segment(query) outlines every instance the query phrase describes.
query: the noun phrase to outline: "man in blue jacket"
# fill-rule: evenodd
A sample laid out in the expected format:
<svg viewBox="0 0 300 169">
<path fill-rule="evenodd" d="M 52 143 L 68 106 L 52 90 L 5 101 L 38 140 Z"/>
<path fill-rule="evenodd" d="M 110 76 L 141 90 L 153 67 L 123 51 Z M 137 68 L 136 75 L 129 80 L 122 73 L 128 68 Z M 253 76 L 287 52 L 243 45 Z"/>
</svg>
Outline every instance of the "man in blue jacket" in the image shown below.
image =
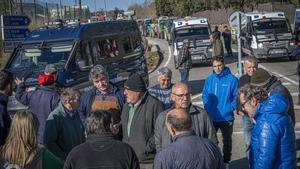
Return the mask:
<svg viewBox="0 0 300 169">
<path fill-rule="evenodd" d="M 26 91 L 26 88 L 25 84 L 24 79 L 20 79 L 16 78 L 15 82 L 17 86 L 17 89 L 15 94 L 15 98 L 24 105 L 28 106 L 31 111 L 36 115 L 38 119 L 40 124 L 38 132 L 38 141 L 40 144 L 44 144 L 43 138 L 45 128 L 45 124 L 48 117 L 51 112 L 52 111 L 57 107 L 60 100 L 60 96 L 55 87 L 56 74 L 57 70 L 55 65 L 51 64 L 50 64 L 45 67 L 44 73 L 40 74 L 38 78 L 38 84 L 39 84 L 34 91 Z"/>
<path fill-rule="evenodd" d="M 224 162 L 227 168 L 231 159 L 232 143 L 232 138 L 234 115 L 233 113 L 236 108 L 236 100 L 238 89 L 238 79 L 232 75 L 229 68 L 225 66 L 223 57 L 217 56 L 212 58 L 213 71 L 211 75 L 206 79 L 204 87 L 202 93 L 202 97 L 204 105 L 206 110 L 209 114 L 215 126 L 216 132 L 220 129 L 223 137 L 223 156 Z"/>
<path fill-rule="evenodd" d="M 81 92 L 81 104 L 79 110 L 81 118 L 81 119 L 85 124 L 85 120 L 91 113 L 92 112 L 100 110 L 109 110 L 112 114 L 113 120 L 113 124 L 116 124 L 120 122 L 120 117 L 123 105 L 125 101 L 124 93 L 125 92 L 113 84 L 109 82 L 109 77 L 108 73 L 105 68 L 101 65 L 95 65 L 90 71 L 89 75 L 89 79 L 93 84 L 93 86 L 89 89 L 85 91 Z"/>
<path fill-rule="evenodd" d="M 239 94 L 240 101 L 245 113 L 252 117 L 255 124 L 253 129 L 252 134 L 250 145 L 250 157 L 249 159 L 250 169 L 267 169 L 296 168 L 296 159 L 295 138 L 295 134 L 292 121 L 287 113 L 288 109 L 288 99 L 284 96 L 278 93 L 273 94 L 268 97 L 267 91 L 261 87 L 256 87 L 252 88 L 248 85 L 240 89 Z"/>
</svg>

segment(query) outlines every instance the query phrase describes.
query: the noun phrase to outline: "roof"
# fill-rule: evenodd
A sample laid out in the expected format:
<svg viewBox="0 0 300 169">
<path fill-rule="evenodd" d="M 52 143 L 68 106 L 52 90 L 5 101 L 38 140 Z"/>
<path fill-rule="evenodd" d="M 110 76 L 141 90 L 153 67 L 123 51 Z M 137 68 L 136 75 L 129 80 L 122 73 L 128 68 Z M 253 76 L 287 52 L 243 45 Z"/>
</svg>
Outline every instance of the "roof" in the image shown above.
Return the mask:
<svg viewBox="0 0 300 169">
<path fill-rule="evenodd" d="M 258 19 L 274 18 L 286 18 L 284 12 L 253 12 L 249 13 L 246 13 L 247 18 L 251 20 L 251 21 L 260 20 Z"/>
<path fill-rule="evenodd" d="M 130 31 L 139 31 L 136 21 L 126 20 L 118 21 L 95 22 L 84 24 L 66 25 L 59 27 L 53 27 L 36 29 L 25 39 L 23 43 L 31 43 L 45 41 L 71 40 L 78 39 L 88 39 L 92 37 L 91 35 L 96 36 L 100 36 L 106 34 L 112 34 L 116 33 L 118 34 L 123 31 L 127 32 Z"/>
<path fill-rule="evenodd" d="M 193 25 L 208 25 L 208 19 L 206 18 L 197 18 L 191 17 L 193 18 L 185 18 L 177 20 L 175 20 L 173 21 L 175 28 L 186 26 Z"/>
</svg>

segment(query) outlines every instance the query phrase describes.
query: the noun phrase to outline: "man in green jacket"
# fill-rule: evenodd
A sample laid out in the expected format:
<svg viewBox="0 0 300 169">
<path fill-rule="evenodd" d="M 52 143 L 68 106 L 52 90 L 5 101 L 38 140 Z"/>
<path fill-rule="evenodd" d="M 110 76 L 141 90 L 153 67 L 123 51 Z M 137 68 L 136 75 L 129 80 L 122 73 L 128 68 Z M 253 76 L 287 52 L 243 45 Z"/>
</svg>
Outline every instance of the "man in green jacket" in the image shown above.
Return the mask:
<svg viewBox="0 0 300 169">
<path fill-rule="evenodd" d="M 80 94 L 78 90 L 71 88 L 66 88 L 61 94 L 61 101 L 56 109 L 52 112 L 50 114 L 46 122 L 44 137 L 44 141 L 46 146 L 52 153 L 61 158 L 65 159 L 72 148 L 84 142 L 85 140 L 84 127 L 81 121 L 78 113 L 76 109 L 80 106 Z"/>
</svg>

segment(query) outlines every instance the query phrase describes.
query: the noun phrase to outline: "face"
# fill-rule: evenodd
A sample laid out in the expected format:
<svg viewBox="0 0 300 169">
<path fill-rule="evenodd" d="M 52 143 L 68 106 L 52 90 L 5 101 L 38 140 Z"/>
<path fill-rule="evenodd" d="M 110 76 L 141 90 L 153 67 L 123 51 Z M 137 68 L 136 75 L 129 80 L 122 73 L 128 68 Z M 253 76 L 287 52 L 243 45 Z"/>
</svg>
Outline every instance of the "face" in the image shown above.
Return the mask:
<svg viewBox="0 0 300 169">
<path fill-rule="evenodd" d="M 240 94 L 240 101 L 243 111 L 250 117 L 254 117 L 255 115 L 256 110 L 258 106 L 257 102 L 254 99 L 250 100 L 246 98 L 244 94 Z"/>
<path fill-rule="evenodd" d="M 77 109 L 80 105 L 80 96 L 79 95 L 70 100 L 66 103 L 62 103 L 64 104 L 64 108 L 65 106 L 69 111 L 73 111 Z"/>
<path fill-rule="evenodd" d="M 217 75 L 218 74 L 219 74 L 223 71 L 224 67 L 224 63 L 223 63 L 219 61 L 214 61 L 213 64 L 213 69 Z"/>
<path fill-rule="evenodd" d="M 175 105 L 176 108 L 180 108 L 185 109 L 189 107 L 191 101 L 190 100 L 190 96 L 191 98 L 189 90 L 187 86 L 179 86 L 172 92 L 171 97 L 171 99 L 174 101 Z"/>
<path fill-rule="evenodd" d="M 245 64 L 244 69 L 245 73 L 249 75 L 250 76 L 252 76 L 254 71 L 257 69 L 257 64 L 253 62 L 245 61 Z"/>
<path fill-rule="evenodd" d="M 125 88 L 124 93 L 124 94 L 126 97 L 126 99 L 127 103 L 131 104 L 135 104 L 136 103 L 140 100 L 141 96 L 141 92 L 137 92 L 129 90 Z"/>
<path fill-rule="evenodd" d="M 109 83 L 108 78 L 104 75 L 99 75 L 97 78 L 93 79 L 93 83 L 95 87 L 96 87 L 98 91 L 103 92 L 105 92 L 109 90 Z"/>
<path fill-rule="evenodd" d="M 160 75 L 158 79 L 161 89 L 166 89 L 170 86 L 171 82 L 171 78 L 167 76 L 163 75 Z"/>
</svg>

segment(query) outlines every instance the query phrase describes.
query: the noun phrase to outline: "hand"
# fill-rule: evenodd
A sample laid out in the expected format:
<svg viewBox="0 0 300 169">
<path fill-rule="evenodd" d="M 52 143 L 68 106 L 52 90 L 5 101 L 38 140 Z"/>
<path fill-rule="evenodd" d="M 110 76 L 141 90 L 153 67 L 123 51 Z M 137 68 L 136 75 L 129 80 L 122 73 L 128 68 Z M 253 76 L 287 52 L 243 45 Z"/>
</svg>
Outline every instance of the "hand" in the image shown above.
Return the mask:
<svg viewBox="0 0 300 169">
<path fill-rule="evenodd" d="M 16 77 L 15 81 L 16 85 L 18 85 L 24 82 L 24 78 L 22 78 L 22 80 L 17 77 Z"/>
<path fill-rule="evenodd" d="M 120 129 L 119 128 L 121 124 L 122 123 L 120 123 L 112 125 L 111 130 L 112 133 L 114 134 L 118 134 Z"/>
<path fill-rule="evenodd" d="M 242 111 L 237 111 L 237 114 L 243 116 L 246 114 Z"/>
</svg>

